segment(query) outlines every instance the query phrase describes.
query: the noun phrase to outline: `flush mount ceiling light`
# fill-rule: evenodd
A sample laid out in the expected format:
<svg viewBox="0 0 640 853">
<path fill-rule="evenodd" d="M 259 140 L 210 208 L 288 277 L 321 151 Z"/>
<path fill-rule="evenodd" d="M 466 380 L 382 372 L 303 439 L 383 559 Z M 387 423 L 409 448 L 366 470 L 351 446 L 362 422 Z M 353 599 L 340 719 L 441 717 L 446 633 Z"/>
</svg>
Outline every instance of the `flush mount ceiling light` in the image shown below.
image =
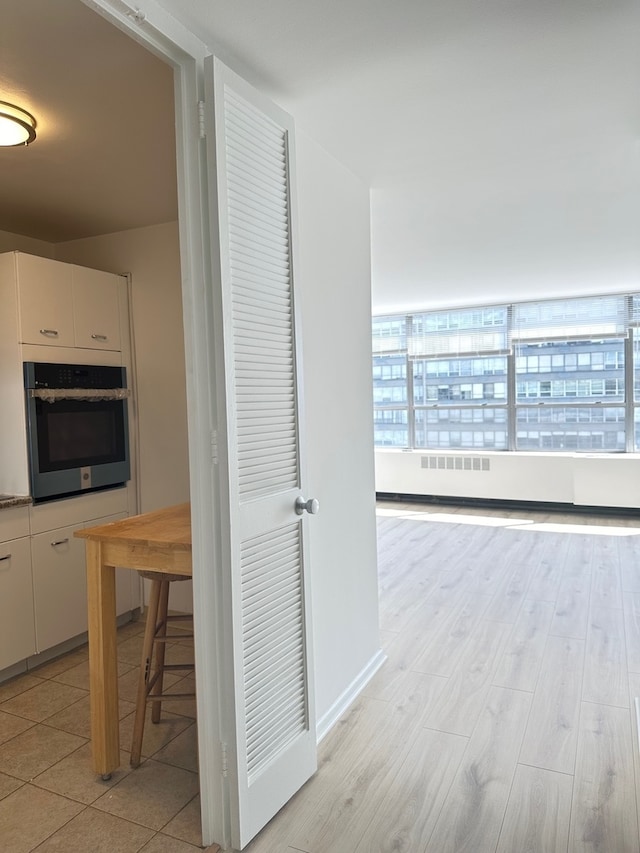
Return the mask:
<svg viewBox="0 0 640 853">
<path fill-rule="evenodd" d="M 0 101 L 0 147 L 10 147 L 28 145 L 36 139 L 36 120 L 32 115 L 23 109 L 6 102 Z"/>
</svg>

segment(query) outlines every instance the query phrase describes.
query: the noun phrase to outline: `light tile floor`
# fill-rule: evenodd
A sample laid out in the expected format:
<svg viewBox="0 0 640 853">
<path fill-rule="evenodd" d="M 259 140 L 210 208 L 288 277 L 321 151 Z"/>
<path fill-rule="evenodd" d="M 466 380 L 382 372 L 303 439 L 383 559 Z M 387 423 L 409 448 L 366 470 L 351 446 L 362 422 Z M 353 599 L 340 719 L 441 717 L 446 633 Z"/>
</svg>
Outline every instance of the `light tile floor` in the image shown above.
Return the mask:
<svg viewBox="0 0 640 853">
<path fill-rule="evenodd" d="M 197 735 L 194 700 L 181 700 L 165 704 L 159 725 L 146 721 L 142 765 L 133 771 L 129 766 L 129 751 L 144 623 L 143 619 L 120 628 L 118 652 L 122 758 L 121 767 L 105 782 L 91 770 L 87 647 L 83 647 L 0 685 L 0 850 L 4 853 L 77 853 L 187 853 L 201 849 L 199 790 L 197 770 Z M 167 663 L 193 659 L 192 640 L 181 640 L 167 646 Z M 176 692 L 193 692 L 193 677 L 168 674 L 165 682 Z"/>
</svg>

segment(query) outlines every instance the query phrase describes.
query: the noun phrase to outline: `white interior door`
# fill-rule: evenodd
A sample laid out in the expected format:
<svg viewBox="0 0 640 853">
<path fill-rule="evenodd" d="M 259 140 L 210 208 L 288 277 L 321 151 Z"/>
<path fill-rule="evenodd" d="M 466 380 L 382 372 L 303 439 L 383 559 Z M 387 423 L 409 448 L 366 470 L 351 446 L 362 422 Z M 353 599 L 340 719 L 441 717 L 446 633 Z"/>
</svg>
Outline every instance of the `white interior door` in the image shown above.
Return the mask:
<svg viewBox="0 0 640 853">
<path fill-rule="evenodd" d="M 226 688 L 223 692 L 223 738 L 226 742 L 232 845 L 241 850 L 316 770 L 316 740 L 314 710 L 307 536 L 308 512 L 295 504 L 310 497 L 305 490 L 301 406 L 299 339 L 296 334 L 295 267 L 296 248 L 293 120 L 212 56 L 206 62 L 207 155 L 214 292 L 214 331 L 217 379 L 217 473 L 222 511 L 222 562 L 224 601 L 221 645 Z"/>
</svg>

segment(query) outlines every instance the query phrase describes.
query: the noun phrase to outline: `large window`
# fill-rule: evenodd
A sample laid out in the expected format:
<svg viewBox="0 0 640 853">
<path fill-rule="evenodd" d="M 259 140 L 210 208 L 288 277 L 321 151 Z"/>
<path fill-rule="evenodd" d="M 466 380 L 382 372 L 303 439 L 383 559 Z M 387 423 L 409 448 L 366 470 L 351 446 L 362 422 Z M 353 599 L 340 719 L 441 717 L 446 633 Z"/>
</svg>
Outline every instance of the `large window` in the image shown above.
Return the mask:
<svg viewBox="0 0 640 853">
<path fill-rule="evenodd" d="M 554 300 L 373 318 L 374 427 L 376 445 L 404 448 L 434 448 L 545 451 L 634 451 L 640 448 L 640 294 Z"/>
</svg>

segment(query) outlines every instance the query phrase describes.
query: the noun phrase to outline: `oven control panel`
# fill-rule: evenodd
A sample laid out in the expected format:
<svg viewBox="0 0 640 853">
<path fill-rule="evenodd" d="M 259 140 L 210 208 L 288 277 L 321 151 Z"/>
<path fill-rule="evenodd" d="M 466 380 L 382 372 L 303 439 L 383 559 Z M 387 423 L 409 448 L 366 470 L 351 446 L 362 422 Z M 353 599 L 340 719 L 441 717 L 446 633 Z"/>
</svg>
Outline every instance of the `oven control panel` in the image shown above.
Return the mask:
<svg viewBox="0 0 640 853">
<path fill-rule="evenodd" d="M 76 388 L 103 389 L 126 388 L 126 372 L 124 367 L 30 362 L 25 362 L 24 367 L 25 388 L 29 389 L 42 388 Z"/>
</svg>

